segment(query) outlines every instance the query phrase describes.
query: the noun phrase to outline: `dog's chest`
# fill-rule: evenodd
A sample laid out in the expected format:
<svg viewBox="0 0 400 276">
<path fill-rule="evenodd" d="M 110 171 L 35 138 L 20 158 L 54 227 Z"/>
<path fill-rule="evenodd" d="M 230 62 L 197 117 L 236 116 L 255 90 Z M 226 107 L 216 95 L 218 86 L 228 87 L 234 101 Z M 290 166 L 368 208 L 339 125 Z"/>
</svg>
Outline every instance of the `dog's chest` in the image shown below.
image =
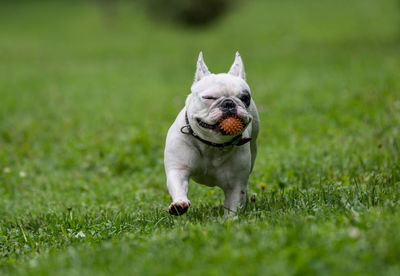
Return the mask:
<svg viewBox="0 0 400 276">
<path fill-rule="evenodd" d="M 232 146 L 232 147 L 220 149 L 216 148 L 206 148 L 201 151 L 197 158 L 195 167 L 191 174 L 192 178 L 197 182 L 209 186 L 220 186 L 220 187 L 233 184 L 237 181 L 241 181 L 243 177 L 249 174 L 251 165 L 251 159 L 249 147 L 247 146 L 240 147 Z"/>
</svg>

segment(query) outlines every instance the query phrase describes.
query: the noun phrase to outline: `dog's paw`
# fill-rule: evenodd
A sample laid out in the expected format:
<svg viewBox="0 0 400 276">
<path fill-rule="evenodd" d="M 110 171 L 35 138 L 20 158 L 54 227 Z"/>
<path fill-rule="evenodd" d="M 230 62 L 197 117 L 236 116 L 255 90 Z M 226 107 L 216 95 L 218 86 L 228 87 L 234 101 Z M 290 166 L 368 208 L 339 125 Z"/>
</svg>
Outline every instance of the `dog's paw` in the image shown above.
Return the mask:
<svg viewBox="0 0 400 276">
<path fill-rule="evenodd" d="M 168 210 L 171 215 L 179 216 L 185 213 L 186 213 L 190 206 L 190 201 L 188 200 L 186 201 L 180 201 L 174 202 L 169 206 Z"/>
</svg>

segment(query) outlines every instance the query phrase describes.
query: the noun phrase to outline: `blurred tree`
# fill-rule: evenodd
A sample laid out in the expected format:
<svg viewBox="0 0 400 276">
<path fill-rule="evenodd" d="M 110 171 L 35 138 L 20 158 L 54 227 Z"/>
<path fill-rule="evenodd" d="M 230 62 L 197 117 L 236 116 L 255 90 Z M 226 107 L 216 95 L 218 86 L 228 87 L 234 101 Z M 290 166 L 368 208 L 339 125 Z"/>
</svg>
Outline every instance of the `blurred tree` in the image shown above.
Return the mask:
<svg viewBox="0 0 400 276">
<path fill-rule="evenodd" d="M 117 19 L 117 1 L 115 0 L 97 0 L 100 6 L 102 12 L 102 16 L 103 22 L 107 25 L 112 25 Z"/>
<path fill-rule="evenodd" d="M 207 25 L 213 22 L 226 12 L 235 4 L 236 0 L 139 0 L 146 8 L 151 13 L 162 19 L 170 20 L 190 26 L 202 26 Z"/>
</svg>

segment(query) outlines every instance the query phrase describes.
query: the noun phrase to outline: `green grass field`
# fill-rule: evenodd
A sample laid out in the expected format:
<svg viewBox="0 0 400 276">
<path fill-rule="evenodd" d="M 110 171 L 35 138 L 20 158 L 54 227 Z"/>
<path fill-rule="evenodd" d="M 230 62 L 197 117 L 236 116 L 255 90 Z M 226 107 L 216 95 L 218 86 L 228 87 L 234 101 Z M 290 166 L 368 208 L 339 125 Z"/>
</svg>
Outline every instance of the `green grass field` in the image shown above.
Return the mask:
<svg viewBox="0 0 400 276">
<path fill-rule="evenodd" d="M 400 10 L 398 1 L 383 0 L 323 1 L 313 0 L 261 1 L 251 0 L 240 6 L 209 29 L 190 29 L 154 21 L 133 4 L 120 2 L 113 17 L 106 17 L 95 2 L 32 1 L 0 3 L 0 274 L 37 275 L 249 275 L 400 275 Z M 249 194 L 256 194 L 256 201 L 248 204 L 236 218 L 223 219 L 223 192 L 217 188 L 210 188 L 191 183 L 189 195 L 193 207 L 183 217 L 172 217 L 166 212 L 170 201 L 166 187 L 163 165 L 163 148 L 166 131 L 183 105 L 193 79 L 196 59 L 200 49 L 204 52 L 206 62 L 212 72 L 226 72 L 233 61 L 235 50 L 240 51 L 245 63 L 249 84 L 260 113 L 261 127 L 258 158 L 249 183 Z"/>
</svg>

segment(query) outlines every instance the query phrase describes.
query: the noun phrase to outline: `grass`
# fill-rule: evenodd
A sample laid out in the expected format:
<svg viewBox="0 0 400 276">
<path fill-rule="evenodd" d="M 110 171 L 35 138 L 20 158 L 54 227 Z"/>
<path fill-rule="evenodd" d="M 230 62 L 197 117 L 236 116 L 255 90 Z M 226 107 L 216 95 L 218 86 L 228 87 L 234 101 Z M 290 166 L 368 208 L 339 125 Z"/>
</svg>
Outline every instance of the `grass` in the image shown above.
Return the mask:
<svg viewBox="0 0 400 276">
<path fill-rule="evenodd" d="M 114 17 L 107 17 L 94 2 L 30 2 L 2 3 L 0 10 L 0 247 L 0 273 L 14 275 L 172 274 L 215 275 L 219 274 L 316 275 L 398 275 L 400 271 L 400 159 L 400 69 L 399 10 L 396 1 L 360 0 L 350 1 L 253 1 L 245 3 L 210 29 L 188 29 L 152 20 L 133 4 L 119 1 Z M 166 131 L 183 105 L 193 78 L 195 61 L 199 51 L 203 50 L 206 62 L 212 72 L 228 71 L 237 49 L 241 52 L 254 98 L 260 111 L 261 127 L 258 158 L 249 182 L 249 190 L 255 197 L 235 219 L 223 219 L 222 191 L 191 183 L 189 196 L 193 206 L 183 217 L 171 217 L 166 210 L 169 203 L 163 169 L 163 147 Z"/>
</svg>

